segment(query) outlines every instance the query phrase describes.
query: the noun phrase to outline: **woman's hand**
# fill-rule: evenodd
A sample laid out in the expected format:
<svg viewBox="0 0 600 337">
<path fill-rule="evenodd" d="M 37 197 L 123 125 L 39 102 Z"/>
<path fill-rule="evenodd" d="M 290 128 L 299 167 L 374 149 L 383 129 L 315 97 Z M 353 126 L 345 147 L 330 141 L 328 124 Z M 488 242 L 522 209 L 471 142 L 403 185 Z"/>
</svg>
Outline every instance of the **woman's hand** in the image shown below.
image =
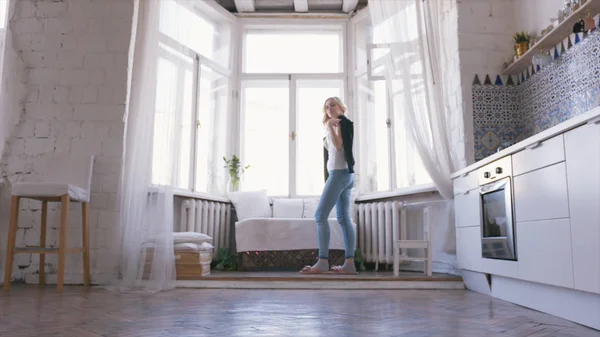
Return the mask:
<svg viewBox="0 0 600 337">
<path fill-rule="evenodd" d="M 343 146 L 343 142 L 340 128 L 339 127 L 336 132 L 335 128 L 340 126 L 340 120 L 336 118 L 334 120 L 333 118 L 329 120 L 327 124 L 329 129 L 332 136 L 332 138 L 333 144 L 337 151 L 341 151 Z"/>
<path fill-rule="evenodd" d="M 335 118 L 330 118 L 327 123 L 328 127 L 333 128 L 339 126 L 339 119 Z"/>
</svg>

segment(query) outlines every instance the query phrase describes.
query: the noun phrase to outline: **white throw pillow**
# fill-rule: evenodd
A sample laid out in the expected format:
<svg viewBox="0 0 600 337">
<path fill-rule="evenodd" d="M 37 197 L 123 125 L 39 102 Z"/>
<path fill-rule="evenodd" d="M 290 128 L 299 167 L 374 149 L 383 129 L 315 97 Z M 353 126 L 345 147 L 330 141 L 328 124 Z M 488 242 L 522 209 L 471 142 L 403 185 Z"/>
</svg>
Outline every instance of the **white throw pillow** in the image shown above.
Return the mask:
<svg viewBox="0 0 600 337">
<path fill-rule="evenodd" d="M 228 197 L 234 206 L 237 216 L 239 222 L 249 218 L 272 218 L 272 212 L 269 200 L 267 196 L 266 190 L 261 190 L 259 191 L 235 192 L 228 193 Z"/>
<path fill-rule="evenodd" d="M 292 199 L 283 198 L 279 199 L 273 199 L 273 218 L 302 218 L 303 216 L 304 203 L 303 199 Z"/>
<path fill-rule="evenodd" d="M 211 245 L 211 244 L 207 242 L 204 242 L 199 244 L 193 243 L 178 243 L 174 245 L 174 250 L 177 251 L 211 251 L 215 247 Z"/>
<path fill-rule="evenodd" d="M 202 233 L 194 232 L 173 232 L 173 240 L 174 244 L 185 243 L 191 243 L 200 244 L 206 242 L 212 242 L 212 237 Z"/>
<path fill-rule="evenodd" d="M 317 210 L 320 199 L 321 198 L 312 198 L 310 199 L 305 199 L 304 202 L 304 207 L 303 218 L 310 218 L 314 219 L 316 211 Z M 336 211 L 336 207 L 334 206 L 329 215 L 328 218 L 336 218 L 337 216 Z"/>
</svg>

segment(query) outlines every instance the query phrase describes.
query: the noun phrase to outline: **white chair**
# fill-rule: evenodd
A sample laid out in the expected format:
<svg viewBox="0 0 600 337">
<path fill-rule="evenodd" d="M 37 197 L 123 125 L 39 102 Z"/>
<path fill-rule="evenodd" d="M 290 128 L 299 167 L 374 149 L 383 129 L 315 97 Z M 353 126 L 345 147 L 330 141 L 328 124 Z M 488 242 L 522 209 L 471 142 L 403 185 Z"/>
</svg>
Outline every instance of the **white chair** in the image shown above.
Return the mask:
<svg viewBox="0 0 600 337">
<path fill-rule="evenodd" d="M 393 248 L 393 270 L 394 276 L 399 276 L 399 267 L 401 261 L 424 261 L 424 273 L 428 276 L 432 276 L 432 260 L 431 237 L 431 233 L 430 229 L 431 225 L 431 213 L 429 205 L 423 208 L 423 240 L 407 240 L 403 238 L 394 241 Z M 401 206 L 401 226 L 408 227 L 407 217 L 408 208 L 417 204 L 411 204 L 403 203 Z M 425 253 L 425 257 L 408 257 L 406 253 L 405 249 L 424 249 Z"/>
<path fill-rule="evenodd" d="M 65 268 L 65 258 L 67 253 L 83 253 L 83 279 L 86 286 L 90 286 L 89 235 L 89 211 L 90 191 L 94 157 L 90 156 L 45 155 L 43 160 L 42 177 L 41 182 L 24 182 L 13 184 L 11 192 L 11 206 L 4 283 L 4 291 L 9 292 L 14 254 L 23 253 L 40 254 L 39 263 L 39 284 L 45 284 L 45 254 L 58 254 L 57 290 L 61 292 L 63 288 Z M 40 247 L 15 247 L 16 240 L 19 205 L 22 198 L 42 201 L 40 243 Z M 82 247 L 68 248 L 67 243 L 67 233 L 69 221 L 69 206 L 71 202 L 80 202 L 82 206 Z M 46 230 L 48 202 L 61 202 L 61 211 L 59 231 L 59 248 L 46 248 Z"/>
</svg>

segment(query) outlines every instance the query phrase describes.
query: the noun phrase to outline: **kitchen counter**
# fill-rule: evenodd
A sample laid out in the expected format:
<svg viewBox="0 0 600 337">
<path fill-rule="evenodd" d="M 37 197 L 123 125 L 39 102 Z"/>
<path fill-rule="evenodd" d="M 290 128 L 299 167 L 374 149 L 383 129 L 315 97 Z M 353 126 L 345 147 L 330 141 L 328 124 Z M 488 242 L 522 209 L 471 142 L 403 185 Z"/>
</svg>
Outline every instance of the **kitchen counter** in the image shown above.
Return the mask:
<svg viewBox="0 0 600 337">
<path fill-rule="evenodd" d="M 508 155 L 511 155 L 545 140 L 587 123 L 592 122 L 600 123 L 600 106 L 587 112 L 572 118 L 557 125 L 532 136 L 507 148 L 500 151 L 473 164 L 451 174 L 452 179 L 459 177 L 464 174 L 475 170 Z"/>
</svg>

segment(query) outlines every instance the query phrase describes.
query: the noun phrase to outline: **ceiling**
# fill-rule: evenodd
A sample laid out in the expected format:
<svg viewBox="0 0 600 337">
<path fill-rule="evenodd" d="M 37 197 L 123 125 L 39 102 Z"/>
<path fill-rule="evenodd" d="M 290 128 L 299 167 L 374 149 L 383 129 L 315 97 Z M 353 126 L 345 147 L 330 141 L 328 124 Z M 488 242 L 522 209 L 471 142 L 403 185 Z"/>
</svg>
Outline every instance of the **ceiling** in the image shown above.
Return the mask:
<svg viewBox="0 0 600 337">
<path fill-rule="evenodd" d="M 368 0 L 214 0 L 231 13 L 254 13 L 258 14 L 275 13 L 304 13 L 313 14 L 334 13 L 338 14 L 351 13 L 368 5 Z"/>
</svg>

